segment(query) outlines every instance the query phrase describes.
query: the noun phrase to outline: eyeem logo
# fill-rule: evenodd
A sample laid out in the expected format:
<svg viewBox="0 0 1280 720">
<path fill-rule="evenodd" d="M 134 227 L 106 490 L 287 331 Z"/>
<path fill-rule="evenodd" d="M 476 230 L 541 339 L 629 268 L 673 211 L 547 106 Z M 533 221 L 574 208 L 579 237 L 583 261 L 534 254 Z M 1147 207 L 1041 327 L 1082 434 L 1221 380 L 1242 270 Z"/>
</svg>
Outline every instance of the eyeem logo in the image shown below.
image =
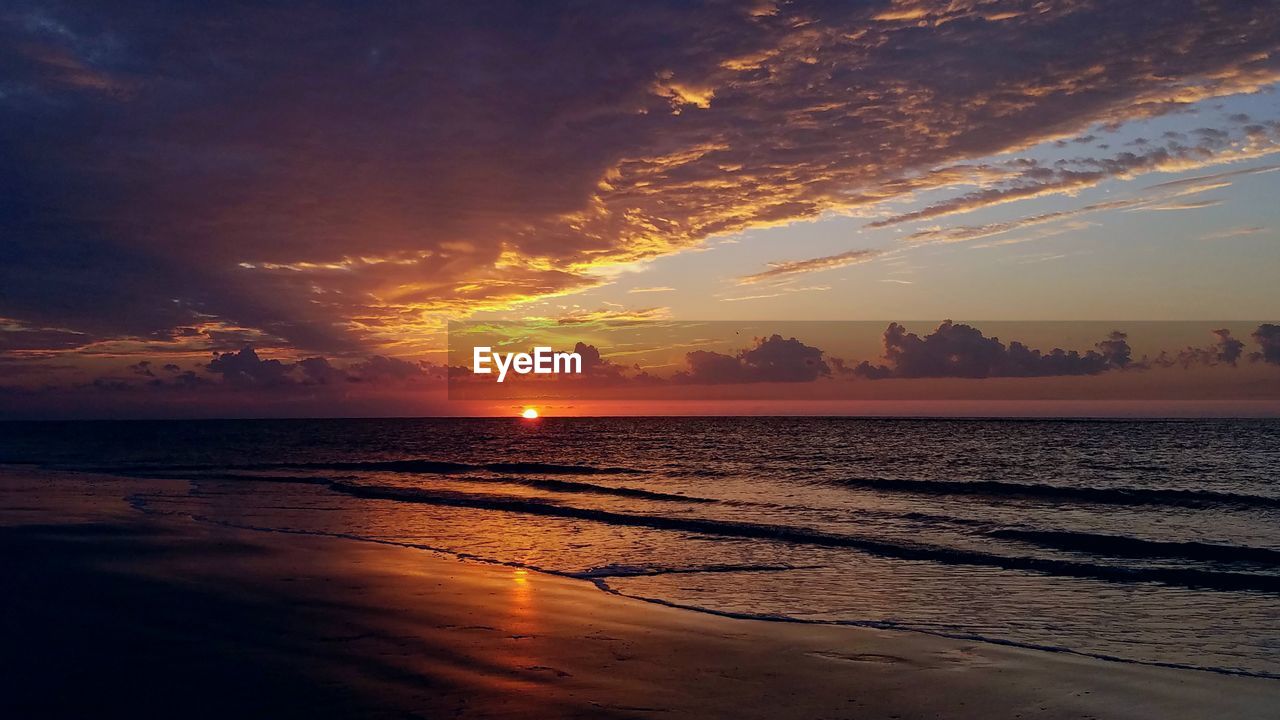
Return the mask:
<svg viewBox="0 0 1280 720">
<path fill-rule="evenodd" d="M 490 366 L 491 362 L 497 369 L 497 383 L 503 383 L 509 370 L 520 374 L 582 374 L 582 359 L 580 354 L 575 352 L 555 352 L 549 347 L 534 347 L 532 353 L 493 353 L 491 346 L 475 346 L 473 350 L 473 374 L 490 374 L 494 371 Z"/>
</svg>

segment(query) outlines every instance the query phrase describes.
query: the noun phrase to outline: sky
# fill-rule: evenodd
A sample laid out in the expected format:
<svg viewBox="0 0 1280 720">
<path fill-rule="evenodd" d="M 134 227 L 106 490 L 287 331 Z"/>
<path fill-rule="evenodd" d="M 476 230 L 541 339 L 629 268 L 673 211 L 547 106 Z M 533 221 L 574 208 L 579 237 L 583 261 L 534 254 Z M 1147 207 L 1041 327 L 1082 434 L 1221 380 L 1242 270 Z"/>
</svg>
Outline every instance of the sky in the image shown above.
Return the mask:
<svg viewBox="0 0 1280 720">
<path fill-rule="evenodd" d="M 1200 322 L 1209 364 L 1238 369 L 1262 399 L 1276 396 L 1271 323 L 1280 321 L 1280 94 L 1280 15 L 1274 2 L 897 0 L 873 2 L 591 2 L 288 5 L 15 1 L 0 8 L 0 417 L 481 414 L 510 408 L 452 403 L 443 385 L 449 322 L 812 321 L 930 322 L 914 331 L 925 339 L 948 318 L 974 326 L 1009 321 Z M 1201 346 L 1173 331 L 1141 353 L 1123 377 L 1186 369 L 1158 361 Z M 1044 337 L 1036 348 L 1094 352 L 1101 337 L 1083 341 Z M 1226 323 L 1243 346 L 1234 363 L 1218 359 Z M 890 357 L 837 358 L 897 372 Z M 772 334 L 766 331 L 724 354 L 749 353 Z M 929 399 L 928 383 L 902 395 Z M 990 382 L 996 400 L 1012 392 Z"/>
</svg>

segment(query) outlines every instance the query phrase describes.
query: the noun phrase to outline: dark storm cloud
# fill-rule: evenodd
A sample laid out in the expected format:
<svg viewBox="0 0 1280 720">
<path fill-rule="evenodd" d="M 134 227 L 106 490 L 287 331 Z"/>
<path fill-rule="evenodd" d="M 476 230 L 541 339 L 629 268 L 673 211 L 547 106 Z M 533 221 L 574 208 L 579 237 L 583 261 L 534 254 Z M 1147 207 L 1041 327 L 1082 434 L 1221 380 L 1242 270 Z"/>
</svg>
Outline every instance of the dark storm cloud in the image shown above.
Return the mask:
<svg viewBox="0 0 1280 720">
<path fill-rule="evenodd" d="M 966 160 L 1086 130 L 1090 126 L 1178 110 L 1200 99 L 1257 88 L 1276 79 L 1280 20 L 1272 2 L 939 2 L 350 4 L 52 3 L 15 0 L 0 13 L 0 316 L 98 339 L 172 340 L 176 328 L 219 324 L 304 354 L 377 349 L 432 325 L 431 314 L 461 314 L 598 285 L 591 267 L 648 258 L 693 246 L 711 234 L 803 217 L 959 182 L 1011 181 L 1010 170 L 965 166 Z M 1094 169 L 1051 169 L 1043 191 L 1071 190 L 1083 181 L 1067 172 L 1119 173 L 1102 161 Z M 258 377 L 229 359 L 220 364 L 239 383 Z M 1188 147 L 1228 142 L 1201 132 Z M 1132 174 L 1163 165 L 1154 159 L 1123 170 Z"/>
<path fill-rule="evenodd" d="M 865 360 L 848 370 L 853 375 L 869 379 L 904 378 L 945 378 L 1042 377 L 1098 374 L 1113 369 L 1123 369 L 1131 364 L 1131 350 L 1124 332 L 1114 331 L 1087 352 L 1055 348 L 1046 352 L 1030 348 L 1016 340 L 1006 345 L 995 337 L 987 337 L 978 329 L 968 325 L 946 321 L 923 337 L 908 331 L 898 323 L 891 323 L 883 334 L 885 364 L 873 364 Z"/>
</svg>

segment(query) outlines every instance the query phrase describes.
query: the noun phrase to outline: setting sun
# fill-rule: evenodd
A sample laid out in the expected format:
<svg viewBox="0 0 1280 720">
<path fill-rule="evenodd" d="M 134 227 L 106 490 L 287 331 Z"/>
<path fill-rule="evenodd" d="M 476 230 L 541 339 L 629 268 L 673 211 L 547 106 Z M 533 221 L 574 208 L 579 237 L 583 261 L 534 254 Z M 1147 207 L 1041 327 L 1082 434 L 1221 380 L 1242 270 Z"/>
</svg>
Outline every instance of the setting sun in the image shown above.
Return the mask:
<svg viewBox="0 0 1280 720">
<path fill-rule="evenodd" d="M 522 417 L 526 419 L 534 419 L 538 418 L 539 414 L 537 410 L 533 408 L 526 408 L 522 413 Z"/>
</svg>

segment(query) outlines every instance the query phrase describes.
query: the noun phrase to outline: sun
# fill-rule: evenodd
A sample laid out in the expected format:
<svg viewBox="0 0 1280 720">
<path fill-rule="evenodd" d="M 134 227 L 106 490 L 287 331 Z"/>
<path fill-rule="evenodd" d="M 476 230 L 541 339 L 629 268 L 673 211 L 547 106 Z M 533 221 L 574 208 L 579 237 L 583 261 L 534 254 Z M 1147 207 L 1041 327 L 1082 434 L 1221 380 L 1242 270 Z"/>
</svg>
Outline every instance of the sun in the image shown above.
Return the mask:
<svg viewBox="0 0 1280 720">
<path fill-rule="evenodd" d="M 539 415 L 538 411 L 534 408 L 525 408 L 522 413 L 522 417 L 526 419 L 536 419 Z"/>
</svg>

